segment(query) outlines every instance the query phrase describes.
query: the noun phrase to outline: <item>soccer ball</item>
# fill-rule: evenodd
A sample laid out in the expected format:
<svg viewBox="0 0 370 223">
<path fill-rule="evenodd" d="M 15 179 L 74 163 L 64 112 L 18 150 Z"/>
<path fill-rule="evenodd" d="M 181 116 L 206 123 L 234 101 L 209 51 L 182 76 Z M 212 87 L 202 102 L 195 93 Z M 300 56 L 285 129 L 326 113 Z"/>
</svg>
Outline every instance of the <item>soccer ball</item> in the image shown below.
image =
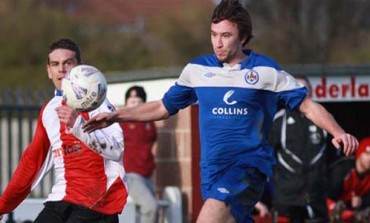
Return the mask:
<svg viewBox="0 0 370 223">
<path fill-rule="evenodd" d="M 70 71 L 62 81 L 61 89 L 63 92 L 63 98 L 68 106 L 80 112 L 87 112 L 95 109 L 101 105 L 106 98 L 107 88 L 107 83 L 103 73 L 101 72 L 95 67 L 88 65 L 79 65 L 72 68 Z"/>
</svg>

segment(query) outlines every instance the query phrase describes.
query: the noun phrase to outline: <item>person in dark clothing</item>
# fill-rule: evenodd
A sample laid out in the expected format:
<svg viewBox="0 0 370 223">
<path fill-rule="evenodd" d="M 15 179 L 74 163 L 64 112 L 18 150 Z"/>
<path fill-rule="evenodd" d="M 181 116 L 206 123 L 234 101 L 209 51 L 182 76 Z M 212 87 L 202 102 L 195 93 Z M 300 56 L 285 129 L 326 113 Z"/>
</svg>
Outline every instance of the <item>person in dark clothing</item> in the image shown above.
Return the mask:
<svg viewBox="0 0 370 223">
<path fill-rule="evenodd" d="M 325 176 L 326 168 L 326 159 L 325 155 L 327 139 L 327 133 L 318 127 L 298 111 L 288 111 L 285 108 L 276 114 L 272 131 L 270 137 L 270 141 L 275 149 L 276 159 L 276 164 L 274 168 L 273 179 L 274 188 L 273 207 L 280 217 L 288 219 L 292 223 L 311 222 L 328 222 L 328 216 L 326 206 L 326 180 Z M 309 96 L 311 96 L 310 92 L 311 86 L 307 78 L 303 77 L 296 78 L 307 87 Z"/>
</svg>

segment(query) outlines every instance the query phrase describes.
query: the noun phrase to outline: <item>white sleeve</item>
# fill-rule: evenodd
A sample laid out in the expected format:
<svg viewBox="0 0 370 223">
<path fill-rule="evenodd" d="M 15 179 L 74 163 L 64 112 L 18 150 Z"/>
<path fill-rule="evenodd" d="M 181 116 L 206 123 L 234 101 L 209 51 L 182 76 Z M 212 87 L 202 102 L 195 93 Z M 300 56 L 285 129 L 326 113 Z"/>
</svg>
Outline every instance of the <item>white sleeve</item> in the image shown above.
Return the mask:
<svg viewBox="0 0 370 223">
<path fill-rule="evenodd" d="M 96 130 L 94 132 L 90 133 L 83 132 L 82 127 L 86 120 L 80 115 L 79 115 L 72 129 L 72 133 L 84 143 L 92 150 L 104 157 L 104 158 L 116 161 L 120 161 L 122 158 L 124 147 L 123 136 L 123 132 L 119 124 L 115 123 L 105 128 Z M 111 111 L 110 104 L 108 107 L 106 102 L 98 108 L 90 113 L 90 117 L 98 113 L 103 112 Z"/>
<path fill-rule="evenodd" d="M 275 90 L 278 92 L 285 91 L 290 91 L 296 89 L 305 87 L 304 86 L 304 85 L 298 81 L 290 74 L 283 70 L 279 71 L 275 71 L 277 72 L 276 79 L 276 86 Z"/>
</svg>

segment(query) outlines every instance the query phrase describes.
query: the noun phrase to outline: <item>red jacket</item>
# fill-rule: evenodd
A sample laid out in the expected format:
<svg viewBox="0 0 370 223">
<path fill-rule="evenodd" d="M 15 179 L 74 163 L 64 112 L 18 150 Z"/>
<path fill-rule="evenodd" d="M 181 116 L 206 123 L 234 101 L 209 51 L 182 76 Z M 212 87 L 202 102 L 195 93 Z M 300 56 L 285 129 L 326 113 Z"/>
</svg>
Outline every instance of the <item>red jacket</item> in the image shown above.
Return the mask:
<svg viewBox="0 0 370 223">
<path fill-rule="evenodd" d="M 357 173 L 354 167 L 346 176 L 343 182 L 343 189 L 340 197 L 341 199 L 342 200 L 346 202 L 350 202 L 352 197 L 352 192 L 356 194 L 358 196 L 363 197 L 370 192 L 370 174 L 366 174 L 365 176 L 360 177 Z M 370 152 L 370 137 L 369 137 L 362 139 L 359 144 L 359 147 L 355 155 L 356 159 L 363 153 L 368 152 Z"/>
<path fill-rule="evenodd" d="M 354 168 L 348 174 L 344 180 L 343 185 L 343 190 L 341 194 L 340 199 L 344 201 L 346 203 L 350 203 L 352 198 L 352 193 L 353 193 L 358 196 L 362 197 L 369 193 L 370 189 L 370 175 L 363 176 L 361 179 Z"/>
<path fill-rule="evenodd" d="M 154 157 L 152 151 L 153 145 L 156 140 L 156 125 L 152 122 L 122 122 L 120 124 L 123 130 L 124 135 L 125 149 L 123 160 L 125 169 L 127 173 L 136 173 L 141 175 L 145 177 L 150 177 L 154 171 L 155 167 Z"/>
</svg>

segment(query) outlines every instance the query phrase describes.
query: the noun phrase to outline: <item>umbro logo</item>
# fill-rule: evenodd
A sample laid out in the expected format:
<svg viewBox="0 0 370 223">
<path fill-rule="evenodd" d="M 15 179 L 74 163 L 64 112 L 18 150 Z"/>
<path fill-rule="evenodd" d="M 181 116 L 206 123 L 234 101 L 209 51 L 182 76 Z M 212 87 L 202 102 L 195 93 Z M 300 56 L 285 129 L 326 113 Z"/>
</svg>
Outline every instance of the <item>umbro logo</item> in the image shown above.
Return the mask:
<svg viewBox="0 0 370 223">
<path fill-rule="evenodd" d="M 225 194 L 229 194 L 230 192 L 225 188 L 217 188 L 218 191 Z"/>
<path fill-rule="evenodd" d="M 204 76 L 210 78 L 214 77 L 215 75 L 216 77 L 216 74 L 209 72 L 207 73 L 205 73 Z"/>
</svg>

